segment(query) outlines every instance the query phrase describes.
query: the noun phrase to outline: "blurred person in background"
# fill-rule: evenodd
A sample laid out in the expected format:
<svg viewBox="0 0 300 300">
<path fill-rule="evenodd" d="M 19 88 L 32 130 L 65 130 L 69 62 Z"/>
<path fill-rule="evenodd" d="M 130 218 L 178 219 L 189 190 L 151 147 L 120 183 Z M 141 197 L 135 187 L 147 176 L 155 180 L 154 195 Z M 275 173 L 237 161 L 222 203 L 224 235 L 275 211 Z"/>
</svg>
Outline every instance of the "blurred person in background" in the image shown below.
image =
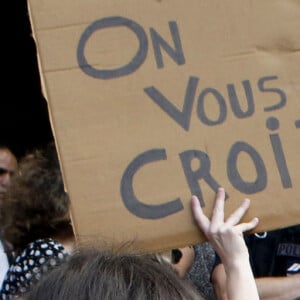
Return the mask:
<svg viewBox="0 0 300 300">
<path fill-rule="evenodd" d="M 2 234 L 1 238 L 4 244 L 10 260 L 10 265 L 3 282 L 0 295 L 0 299 L 12 299 L 17 296 L 24 296 L 36 282 L 49 270 L 57 266 L 64 261 L 72 250 L 74 236 L 69 214 L 69 207 L 70 203 L 69 198 L 65 190 L 56 149 L 54 143 L 51 143 L 44 148 L 34 150 L 23 157 L 19 161 L 18 171 L 12 178 L 11 183 L 6 191 L 0 212 L 0 225 L 2 229 Z"/>
<path fill-rule="evenodd" d="M 0 144 L 0 200 L 1 202 L 7 189 L 10 184 L 11 180 L 11 178 L 14 174 L 17 168 L 17 159 L 16 157 L 9 148 L 5 146 Z"/>
<path fill-rule="evenodd" d="M 10 185 L 12 177 L 16 171 L 17 167 L 17 159 L 13 152 L 6 146 L 0 144 L 0 210 L 1 208 L 1 204 L 3 200 L 8 187 Z M 2 243 L 0 239 L 0 286 L 1 286 L 5 275 L 8 269 L 9 265 L 7 256 L 4 250 Z"/>
</svg>

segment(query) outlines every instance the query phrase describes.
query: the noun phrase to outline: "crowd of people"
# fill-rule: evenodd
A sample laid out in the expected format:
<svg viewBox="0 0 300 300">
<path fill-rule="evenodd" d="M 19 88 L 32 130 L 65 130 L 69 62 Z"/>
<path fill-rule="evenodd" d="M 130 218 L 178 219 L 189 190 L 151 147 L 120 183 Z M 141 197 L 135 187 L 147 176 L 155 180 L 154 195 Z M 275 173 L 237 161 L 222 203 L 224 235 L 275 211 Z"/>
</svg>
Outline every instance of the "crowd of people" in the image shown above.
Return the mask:
<svg viewBox="0 0 300 300">
<path fill-rule="evenodd" d="M 67 299 L 200 299 L 209 300 L 274 299 L 293 300 L 300 296 L 300 225 L 263 233 L 247 234 L 259 224 L 257 217 L 246 223 L 239 223 L 251 204 L 247 198 L 226 220 L 224 216 L 225 192 L 221 186 L 217 192 L 211 218 L 205 215 L 196 196 L 191 196 L 191 211 L 198 229 L 206 236 L 207 241 L 200 244 L 172 250 L 172 261 L 167 260 L 159 253 L 142 253 L 125 245 L 115 245 L 111 249 L 100 247 L 92 243 L 79 246 L 76 242 L 69 213 L 70 200 L 65 189 L 55 144 L 52 142 L 46 147 L 34 150 L 18 160 L 7 146 L 0 146 L 0 174 L 1 282 L 0 299 Z"/>
</svg>

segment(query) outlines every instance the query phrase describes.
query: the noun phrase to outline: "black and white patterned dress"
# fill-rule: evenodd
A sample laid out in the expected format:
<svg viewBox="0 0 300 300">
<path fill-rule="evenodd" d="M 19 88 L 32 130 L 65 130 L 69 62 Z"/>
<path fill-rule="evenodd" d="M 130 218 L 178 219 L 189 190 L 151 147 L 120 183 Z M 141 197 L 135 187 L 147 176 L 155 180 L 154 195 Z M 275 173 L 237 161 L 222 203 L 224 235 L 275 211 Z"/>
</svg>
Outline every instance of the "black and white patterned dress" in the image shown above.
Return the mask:
<svg viewBox="0 0 300 300">
<path fill-rule="evenodd" d="M 50 238 L 48 239 L 40 239 L 31 243 L 23 250 L 21 254 L 14 259 L 10 266 L 2 285 L 1 294 L 0 299 L 5 300 L 13 299 L 13 295 L 23 294 L 29 291 L 31 286 L 39 280 L 43 274 L 57 266 L 67 259 L 68 254 L 62 245 L 56 241 Z"/>
</svg>

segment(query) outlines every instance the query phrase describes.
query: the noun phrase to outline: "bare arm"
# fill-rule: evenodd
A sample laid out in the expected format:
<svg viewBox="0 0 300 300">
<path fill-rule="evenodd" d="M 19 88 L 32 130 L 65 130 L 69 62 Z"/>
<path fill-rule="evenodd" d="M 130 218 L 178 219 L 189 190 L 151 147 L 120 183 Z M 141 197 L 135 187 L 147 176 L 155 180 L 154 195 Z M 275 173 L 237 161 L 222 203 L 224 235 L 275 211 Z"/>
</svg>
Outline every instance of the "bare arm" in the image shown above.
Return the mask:
<svg viewBox="0 0 300 300">
<path fill-rule="evenodd" d="M 226 273 L 223 264 L 218 264 L 213 270 L 211 277 L 214 290 L 218 300 L 228 300 L 227 294 L 226 283 Z"/>
<path fill-rule="evenodd" d="M 228 219 L 224 222 L 224 210 L 225 192 L 223 188 L 219 188 L 216 198 L 211 220 L 208 219 L 204 214 L 200 205 L 198 198 L 194 196 L 192 198 L 192 208 L 195 220 L 220 257 L 223 263 L 227 277 L 226 284 L 228 299 L 233 300 L 249 299 L 254 300 L 259 299 L 257 289 L 249 261 L 249 255 L 247 247 L 243 238 L 243 232 L 253 229 L 258 223 L 258 219 L 254 218 L 250 222 L 237 224 L 241 219 L 249 207 L 250 203 L 250 199 L 245 199 L 241 206 L 230 215 Z"/>
<path fill-rule="evenodd" d="M 266 300 L 291 300 L 295 299 L 300 296 L 300 274 L 296 274 L 298 275 L 294 275 L 286 277 L 270 277 L 256 278 L 256 282 L 259 293 L 261 299 Z"/>
<path fill-rule="evenodd" d="M 300 274 L 286 277 L 268 277 L 258 278 L 255 280 L 260 298 L 262 300 L 293 300 L 300 296 Z M 228 300 L 226 288 L 226 275 L 224 267 L 221 263 L 214 268 L 212 275 L 212 281 L 215 292 L 218 300 Z"/>
<path fill-rule="evenodd" d="M 213 285 L 214 291 L 218 300 L 227 300 L 232 298 L 228 297 L 228 284 L 230 280 L 228 276 L 232 276 L 229 274 L 227 275 L 223 264 L 218 264 L 214 269 L 211 276 Z M 237 285 L 236 280 L 232 279 L 231 279 L 233 284 L 235 284 L 235 288 Z M 247 264 L 244 269 L 251 268 L 251 266 Z M 230 288 L 234 289 L 234 285 Z M 239 285 L 241 281 L 238 281 Z"/>
</svg>

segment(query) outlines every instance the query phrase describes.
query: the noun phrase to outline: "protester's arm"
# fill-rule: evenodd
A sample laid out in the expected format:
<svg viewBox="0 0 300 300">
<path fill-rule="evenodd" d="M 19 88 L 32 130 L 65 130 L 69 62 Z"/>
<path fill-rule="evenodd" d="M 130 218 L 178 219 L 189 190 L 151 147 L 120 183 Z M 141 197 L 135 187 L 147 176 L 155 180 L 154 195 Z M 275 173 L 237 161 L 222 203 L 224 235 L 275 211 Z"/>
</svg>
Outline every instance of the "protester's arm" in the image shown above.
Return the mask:
<svg viewBox="0 0 300 300">
<path fill-rule="evenodd" d="M 224 267 L 224 265 L 220 263 L 214 268 L 211 275 L 211 279 L 214 291 L 218 300 L 228 300 L 227 294 L 226 281 L 226 273 Z"/>
<path fill-rule="evenodd" d="M 300 274 L 286 277 L 264 277 L 256 279 L 256 283 L 260 299 L 263 300 L 291 300 L 295 299 L 300 296 Z M 225 270 L 223 264 L 218 264 L 214 269 L 212 273 L 212 281 L 215 292 L 218 300 L 228 300 L 227 296 L 226 285 L 226 275 Z"/>
<path fill-rule="evenodd" d="M 265 300 L 291 300 L 295 299 L 300 296 L 300 274 L 284 277 L 270 277 L 256 278 L 256 282 L 260 297 L 260 299 Z"/>
<path fill-rule="evenodd" d="M 249 261 L 249 253 L 243 237 L 243 232 L 253 229 L 258 223 L 258 219 L 254 218 L 250 222 L 237 224 L 241 219 L 249 207 L 250 203 L 250 199 L 245 199 L 241 206 L 230 215 L 228 219 L 224 222 L 224 210 L 225 192 L 223 188 L 219 188 L 215 202 L 211 220 L 206 217 L 203 212 L 198 199 L 195 195 L 192 198 L 192 208 L 195 220 L 220 257 L 224 265 L 227 277 L 226 284 L 228 299 L 233 300 L 250 299 L 252 300 L 259 299 L 255 282 Z"/>
</svg>

